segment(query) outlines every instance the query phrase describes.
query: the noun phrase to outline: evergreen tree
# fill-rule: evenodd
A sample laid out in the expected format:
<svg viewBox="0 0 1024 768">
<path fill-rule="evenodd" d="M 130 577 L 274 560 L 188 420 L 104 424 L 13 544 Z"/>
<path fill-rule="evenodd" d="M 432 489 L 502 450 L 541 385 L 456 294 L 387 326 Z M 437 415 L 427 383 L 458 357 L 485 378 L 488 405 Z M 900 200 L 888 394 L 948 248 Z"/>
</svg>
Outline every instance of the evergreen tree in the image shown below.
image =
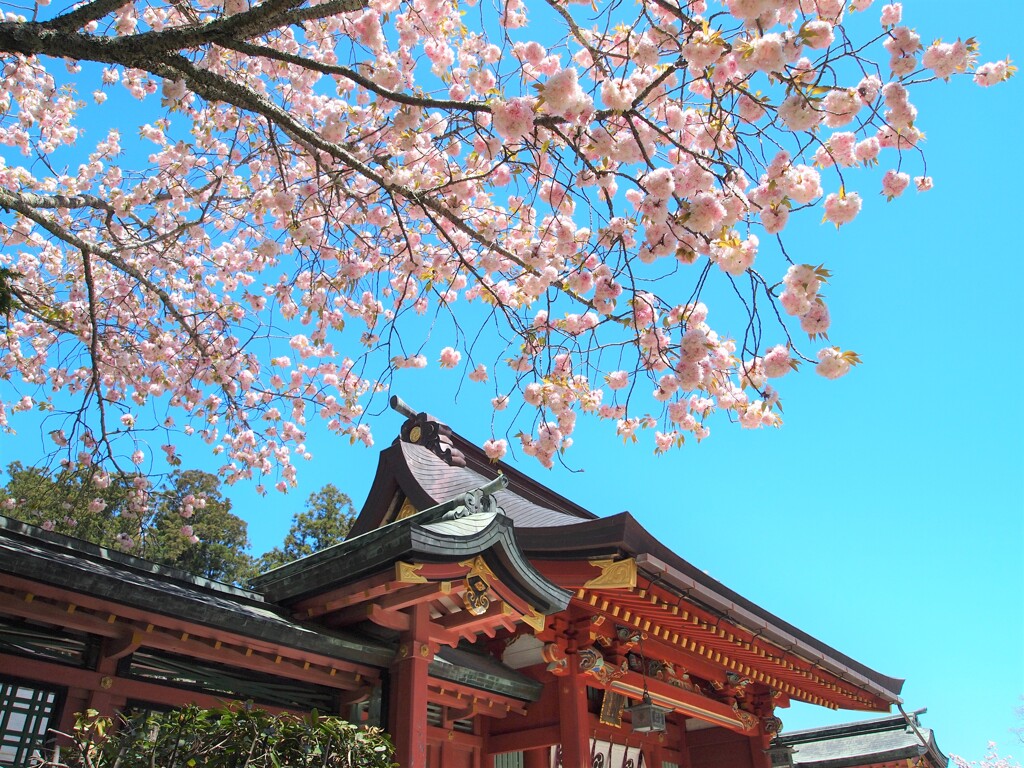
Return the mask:
<svg viewBox="0 0 1024 768">
<path fill-rule="evenodd" d="M 13 462 L 6 468 L 10 480 L 0 493 L 6 513 L 26 522 L 132 554 L 161 564 L 173 566 L 203 577 L 233 583 L 242 583 L 254 574 L 253 561 L 246 551 L 248 547 L 247 523 L 231 512 L 231 502 L 220 493 L 218 477 L 198 470 L 175 471 L 161 489 L 149 490 L 147 485 L 136 486 L 134 478 L 127 475 L 109 476 L 82 468 L 67 469 L 53 477 L 43 470 Z"/>
<path fill-rule="evenodd" d="M 313 493 L 307 498 L 305 510 L 294 515 L 292 525 L 282 547 L 276 547 L 262 555 L 257 562 L 258 570 L 265 571 L 314 553 L 344 540 L 348 534 L 356 517 L 356 512 L 349 497 L 332 484 L 327 484 L 320 491 Z"/>
</svg>

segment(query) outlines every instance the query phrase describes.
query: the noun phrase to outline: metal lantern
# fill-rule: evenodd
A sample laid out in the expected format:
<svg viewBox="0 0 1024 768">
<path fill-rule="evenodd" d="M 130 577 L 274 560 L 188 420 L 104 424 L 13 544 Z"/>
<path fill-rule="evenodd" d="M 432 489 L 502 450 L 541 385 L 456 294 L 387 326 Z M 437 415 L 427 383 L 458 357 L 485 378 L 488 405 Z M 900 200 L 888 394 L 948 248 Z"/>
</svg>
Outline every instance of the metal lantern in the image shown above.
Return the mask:
<svg viewBox="0 0 1024 768">
<path fill-rule="evenodd" d="M 628 709 L 632 720 L 632 730 L 639 733 L 662 732 L 666 731 L 666 710 L 653 704 L 649 694 L 645 691 L 641 702 Z"/>
</svg>

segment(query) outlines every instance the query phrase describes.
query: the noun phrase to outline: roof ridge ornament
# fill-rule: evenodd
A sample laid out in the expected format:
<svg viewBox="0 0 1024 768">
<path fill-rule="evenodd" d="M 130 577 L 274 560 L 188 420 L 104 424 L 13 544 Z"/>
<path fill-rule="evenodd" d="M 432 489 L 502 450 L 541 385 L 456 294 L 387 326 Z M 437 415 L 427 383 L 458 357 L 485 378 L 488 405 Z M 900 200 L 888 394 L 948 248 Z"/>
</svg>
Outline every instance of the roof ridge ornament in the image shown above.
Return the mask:
<svg viewBox="0 0 1024 768">
<path fill-rule="evenodd" d="M 467 466 L 466 458 L 460 450 L 454 447 L 451 427 L 425 412 L 418 412 L 397 396 L 392 395 L 389 401 L 390 407 L 397 412 L 407 417 L 400 429 L 400 441 L 420 445 L 434 453 L 451 466 L 462 467 Z"/>
<path fill-rule="evenodd" d="M 499 475 L 488 483 L 460 494 L 447 501 L 422 511 L 406 519 L 410 520 L 415 519 L 417 524 L 423 524 L 448 520 L 453 520 L 480 514 L 504 513 L 498 505 L 494 494 L 508 486 L 508 479 L 503 475 Z"/>
</svg>

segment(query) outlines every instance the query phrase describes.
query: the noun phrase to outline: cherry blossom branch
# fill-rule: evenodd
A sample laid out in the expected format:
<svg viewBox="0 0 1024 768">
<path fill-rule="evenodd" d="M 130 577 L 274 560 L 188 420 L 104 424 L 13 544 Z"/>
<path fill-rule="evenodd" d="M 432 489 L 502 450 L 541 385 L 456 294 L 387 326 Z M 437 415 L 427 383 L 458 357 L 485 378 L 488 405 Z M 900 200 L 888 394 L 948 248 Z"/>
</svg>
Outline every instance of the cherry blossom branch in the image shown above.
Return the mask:
<svg viewBox="0 0 1024 768">
<path fill-rule="evenodd" d="M 92 0 L 69 12 L 42 23 L 46 28 L 61 32 L 69 32 L 77 30 L 93 21 L 97 21 L 130 3 L 132 0 Z"/>
<path fill-rule="evenodd" d="M 0 208 L 15 211 L 38 224 L 55 237 L 67 243 L 85 254 L 94 253 L 122 272 L 130 276 L 159 298 L 165 309 L 177 322 L 199 349 L 205 349 L 206 341 L 179 311 L 174 301 L 167 291 L 156 284 L 116 254 L 86 241 L 69 232 L 38 212 L 34 208 L 6 190 L 0 189 Z"/>
</svg>

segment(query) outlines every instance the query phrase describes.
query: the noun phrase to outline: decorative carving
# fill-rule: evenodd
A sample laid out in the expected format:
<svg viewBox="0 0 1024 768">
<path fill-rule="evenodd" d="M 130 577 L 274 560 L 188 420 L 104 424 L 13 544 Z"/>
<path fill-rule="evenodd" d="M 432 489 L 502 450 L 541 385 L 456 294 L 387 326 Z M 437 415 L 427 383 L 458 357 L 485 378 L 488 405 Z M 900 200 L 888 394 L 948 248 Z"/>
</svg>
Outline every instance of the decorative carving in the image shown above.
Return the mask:
<svg viewBox="0 0 1024 768">
<path fill-rule="evenodd" d="M 495 580 L 495 576 L 486 563 L 481 555 L 476 555 L 473 559 L 459 562 L 460 566 L 465 567 L 469 569 L 467 576 L 476 575 L 480 575 L 488 582 Z"/>
<path fill-rule="evenodd" d="M 416 564 L 399 561 L 395 565 L 396 581 L 406 584 L 421 583 L 427 583 L 428 579 L 420 575 L 419 571 L 423 568 L 423 564 Z"/>
<path fill-rule="evenodd" d="M 672 664 L 666 661 L 656 660 L 649 661 L 648 673 L 650 677 L 660 680 L 674 687 L 682 689 L 690 692 L 700 693 L 699 689 L 694 685 L 685 669 L 678 669 Z"/>
<path fill-rule="evenodd" d="M 407 497 L 403 502 L 395 519 L 398 520 L 402 520 L 412 516 L 420 512 L 413 505 Z"/>
<path fill-rule="evenodd" d="M 491 581 L 495 579 L 494 575 L 481 556 L 478 555 L 471 560 L 463 561 L 458 564 L 469 569 L 465 577 L 466 590 L 463 595 L 463 602 L 467 611 L 473 615 L 481 615 L 489 609 L 492 599 L 489 593 Z"/>
<path fill-rule="evenodd" d="M 592 646 L 580 649 L 577 653 L 579 658 L 579 667 L 580 671 L 593 677 L 602 683 L 606 683 L 613 679 L 621 677 L 629 668 L 625 661 L 619 666 L 609 664 L 598 650 Z"/>
<path fill-rule="evenodd" d="M 615 629 L 617 638 L 627 649 L 631 648 L 642 640 L 647 638 L 647 634 L 637 629 L 620 625 L 615 625 Z"/>
<path fill-rule="evenodd" d="M 604 672 L 605 661 L 601 653 L 595 647 L 587 647 L 577 650 L 579 670 L 600 680 Z"/>
<path fill-rule="evenodd" d="M 637 568 L 635 560 L 631 558 L 616 561 L 610 559 L 589 561 L 593 567 L 600 569 L 601 573 L 584 584 L 584 588 L 593 589 L 603 588 L 608 589 L 631 588 L 636 586 L 637 580 Z"/>
<path fill-rule="evenodd" d="M 442 519 L 457 519 L 483 513 L 495 513 L 501 510 L 493 493 L 487 493 L 482 489 L 478 488 L 464 493 L 460 499 L 460 504 L 444 515 Z"/>
<path fill-rule="evenodd" d="M 773 715 L 761 719 L 762 727 L 765 733 L 774 736 L 778 735 L 782 732 L 783 726 L 781 719 Z"/>
<path fill-rule="evenodd" d="M 447 425 L 437 421 L 425 413 L 418 413 L 410 418 L 401 426 L 400 439 L 405 442 L 421 445 L 434 453 L 451 466 L 466 467 L 466 458 L 459 449 L 454 448 L 451 428 Z"/>
<path fill-rule="evenodd" d="M 745 689 L 753 681 L 749 678 L 743 677 L 733 672 L 726 672 L 726 683 L 727 685 L 737 689 Z"/>
<path fill-rule="evenodd" d="M 758 718 L 752 714 L 740 709 L 734 705 L 733 710 L 736 717 L 740 722 L 745 730 L 753 730 L 758 724 Z"/>
<path fill-rule="evenodd" d="M 531 608 L 529 612 L 522 615 L 522 620 L 537 633 L 543 632 L 546 625 L 546 616 Z"/>
<path fill-rule="evenodd" d="M 560 676 L 568 674 L 568 661 L 564 649 L 560 647 L 557 643 L 548 643 L 542 650 L 542 660 L 548 663 L 547 671 L 555 675 Z"/>
<path fill-rule="evenodd" d="M 466 610 L 474 616 L 483 615 L 490 607 L 491 601 L 488 595 L 489 585 L 480 574 L 471 574 L 466 576 L 465 581 L 467 589 L 463 594 L 463 600 Z"/>
</svg>

